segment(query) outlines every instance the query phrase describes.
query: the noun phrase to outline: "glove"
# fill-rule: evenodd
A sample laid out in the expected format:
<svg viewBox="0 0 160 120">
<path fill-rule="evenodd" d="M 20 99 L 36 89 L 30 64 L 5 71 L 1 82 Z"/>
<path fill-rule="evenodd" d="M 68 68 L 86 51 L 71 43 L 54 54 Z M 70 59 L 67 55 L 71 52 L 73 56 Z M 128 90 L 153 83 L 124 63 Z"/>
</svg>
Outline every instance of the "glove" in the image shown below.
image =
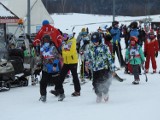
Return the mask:
<svg viewBox="0 0 160 120">
<path fill-rule="evenodd" d="M 147 53 L 145 51 L 144 54 L 145 58 L 147 55 Z"/>
<path fill-rule="evenodd" d="M 105 35 L 105 40 L 107 41 L 111 41 L 112 40 L 112 36 L 110 35 Z"/>
<path fill-rule="evenodd" d="M 83 55 L 85 53 L 82 51 L 81 50 L 80 55 Z"/>
<path fill-rule="evenodd" d="M 156 52 L 155 55 L 156 59 L 158 56 L 158 52 Z"/>
</svg>

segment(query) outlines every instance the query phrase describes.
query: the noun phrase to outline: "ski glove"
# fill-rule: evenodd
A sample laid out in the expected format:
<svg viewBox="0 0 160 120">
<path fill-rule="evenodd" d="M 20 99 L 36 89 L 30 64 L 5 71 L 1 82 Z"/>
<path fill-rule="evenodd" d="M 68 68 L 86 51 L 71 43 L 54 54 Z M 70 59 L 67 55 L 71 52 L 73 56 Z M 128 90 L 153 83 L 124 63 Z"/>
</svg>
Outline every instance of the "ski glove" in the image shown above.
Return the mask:
<svg viewBox="0 0 160 120">
<path fill-rule="evenodd" d="M 155 57 L 158 57 L 158 52 L 156 52 L 155 55 Z"/>
</svg>

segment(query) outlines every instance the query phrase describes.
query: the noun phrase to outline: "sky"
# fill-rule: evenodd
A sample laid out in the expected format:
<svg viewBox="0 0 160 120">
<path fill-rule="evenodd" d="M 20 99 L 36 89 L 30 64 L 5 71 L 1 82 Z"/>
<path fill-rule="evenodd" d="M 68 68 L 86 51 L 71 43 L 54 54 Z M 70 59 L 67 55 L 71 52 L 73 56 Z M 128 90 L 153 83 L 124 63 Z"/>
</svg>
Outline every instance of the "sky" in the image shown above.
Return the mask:
<svg viewBox="0 0 160 120">
<path fill-rule="evenodd" d="M 81 97 L 71 97 L 71 93 L 74 92 L 74 88 L 70 83 L 72 83 L 72 78 L 66 79 L 69 83 L 68 83 L 64 84 L 64 88 L 66 97 L 63 102 L 59 102 L 58 98 L 49 93 L 50 90 L 55 88 L 52 86 L 47 87 L 47 102 L 43 103 L 39 100 L 40 96 L 39 89 L 39 84 L 32 86 L 29 78 L 29 86 L 25 87 L 11 88 L 10 91 L 2 92 L 0 94 L 0 119 L 3 120 L 160 120 L 160 113 L 159 115 L 160 107 L 160 74 L 151 74 L 152 70 L 152 66 L 150 66 L 149 73 L 147 74 L 148 82 L 145 81 L 145 74 L 140 75 L 140 85 L 132 85 L 132 82 L 134 79 L 132 75 L 124 74 L 124 68 L 116 72 L 121 77 L 127 79 L 123 82 L 119 82 L 113 78 L 109 93 L 109 102 L 96 103 L 96 96 L 93 90 L 92 83 L 91 81 L 87 80 L 87 83 L 81 86 Z M 112 20 L 112 16 L 106 16 L 90 15 L 80 14 L 58 15 L 55 14 L 51 16 L 53 17 L 55 27 L 65 30 L 66 28 L 71 29 L 73 25 L 77 25 L 90 23 L 110 21 Z M 85 25 L 83 26 L 75 27 L 74 32 L 79 33 L 82 27 L 89 27 L 89 31 L 96 31 L 98 27 L 103 24 L 88 25 L 90 26 Z M 129 17 L 123 17 L 122 16 L 115 18 L 118 20 L 123 20 L 142 18 L 140 17 L 133 18 Z M 160 71 L 160 65 L 158 60 L 160 59 L 160 54 L 157 58 L 157 71 Z M 122 48 L 125 48 L 124 44 L 124 40 L 122 38 L 121 42 Z M 115 66 L 120 66 L 116 58 Z M 156 15 L 152 17 L 156 19 L 160 16 Z M 125 49 L 121 50 L 124 56 Z M 108 22 L 107 25 L 111 25 Z"/>
</svg>

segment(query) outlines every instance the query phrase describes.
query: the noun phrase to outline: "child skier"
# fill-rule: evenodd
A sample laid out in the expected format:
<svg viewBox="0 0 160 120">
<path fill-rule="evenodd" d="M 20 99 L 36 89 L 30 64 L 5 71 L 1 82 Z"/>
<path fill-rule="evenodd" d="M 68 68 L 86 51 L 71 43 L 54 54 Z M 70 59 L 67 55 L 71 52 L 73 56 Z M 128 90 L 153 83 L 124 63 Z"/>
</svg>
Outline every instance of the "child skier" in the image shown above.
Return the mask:
<svg viewBox="0 0 160 120">
<path fill-rule="evenodd" d="M 103 101 L 108 101 L 109 95 L 108 96 L 109 89 L 111 82 L 111 77 L 109 73 L 109 70 L 113 72 L 114 75 L 114 72 L 115 68 L 110 51 L 106 45 L 104 44 L 102 44 L 102 38 L 100 33 L 96 32 L 94 32 L 91 36 L 91 40 L 93 44 L 89 49 L 87 54 L 86 57 L 87 58 L 85 63 L 86 67 L 92 69 L 93 73 L 93 82 L 92 84 L 94 88 L 95 92 L 97 96 L 97 103 L 101 102 L 102 100 L 103 99 L 105 100 Z"/>
<path fill-rule="evenodd" d="M 40 95 L 41 93 L 40 101 L 45 102 L 46 102 L 47 93 L 46 89 L 47 87 L 47 85 L 52 79 L 55 85 L 55 89 L 57 92 L 57 84 L 59 80 L 60 71 L 61 67 L 59 58 L 57 49 L 56 48 L 53 44 L 51 39 L 49 35 L 45 35 L 43 38 L 43 40 L 42 45 L 40 49 L 40 53 L 42 61 L 42 78 L 40 82 Z"/>
<path fill-rule="evenodd" d="M 158 48 L 159 50 L 158 42 L 154 33 L 154 30 L 150 30 L 150 32 L 149 32 L 147 40 L 145 42 L 144 47 L 144 51 L 146 59 L 145 66 L 145 71 L 147 74 L 149 70 L 149 66 L 150 60 L 151 59 L 153 71 L 153 73 L 156 73 L 157 65 L 156 66 L 156 61 L 155 57 L 159 56 L 158 55 Z"/>
<path fill-rule="evenodd" d="M 134 76 L 134 81 L 131 83 L 135 84 L 139 84 L 140 79 L 139 76 L 139 65 L 143 65 L 143 64 L 145 60 L 144 55 L 142 49 L 138 43 L 137 44 L 138 40 L 137 37 L 133 36 L 131 37 L 130 38 L 130 44 L 126 51 L 125 58 L 126 56 L 126 61 L 130 63 L 132 68 L 132 73 Z"/>
</svg>

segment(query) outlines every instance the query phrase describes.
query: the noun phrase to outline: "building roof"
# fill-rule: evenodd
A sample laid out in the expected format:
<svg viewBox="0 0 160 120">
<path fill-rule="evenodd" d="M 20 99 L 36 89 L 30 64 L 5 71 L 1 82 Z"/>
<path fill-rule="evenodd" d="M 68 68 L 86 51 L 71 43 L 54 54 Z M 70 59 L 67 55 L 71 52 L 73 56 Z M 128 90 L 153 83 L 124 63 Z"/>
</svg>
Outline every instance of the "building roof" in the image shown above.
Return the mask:
<svg viewBox="0 0 160 120">
<path fill-rule="evenodd" d="M 0 23 L 17 23 L 17 22 L 19 18 L 11 11 L 5 6 L 0 2 Z"/>
</svg>

